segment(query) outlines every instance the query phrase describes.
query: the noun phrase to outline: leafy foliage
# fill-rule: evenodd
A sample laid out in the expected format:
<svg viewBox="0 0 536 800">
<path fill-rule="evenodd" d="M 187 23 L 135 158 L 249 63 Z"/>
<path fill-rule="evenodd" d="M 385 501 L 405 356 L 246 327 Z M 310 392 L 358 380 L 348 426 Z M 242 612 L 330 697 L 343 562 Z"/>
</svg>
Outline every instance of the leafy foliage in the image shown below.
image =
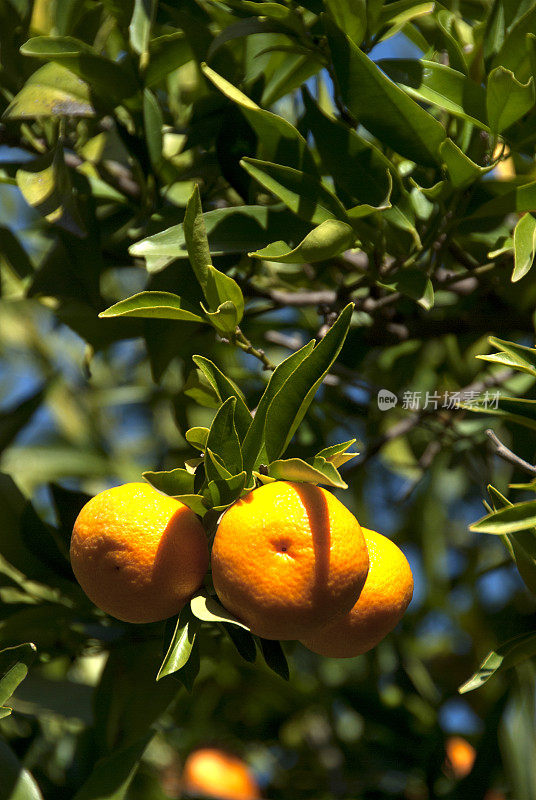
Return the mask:
<svg viewBox="0 0 536 800">
<path fill-rule="evenodd" d="M 1 769 L 11 798 L 162 797 L 162 766 L 171 745 L 182 753 L 212 736 L 263 753 L 272 797 L 343 796 L 411 796 L 474 796 L 506 781 L 522 797 L 530 758 L 521 758 L 516 741 L 500 773 L 496 727 L 507 743 L 511 718 L 530 731 L 519 696 L 509 694 L 510 718 L 502 713 L 512 681 L 502 670 L 515 663 L 519 685 L 530 685 L 533 598 L 515 582 L 515 564 L 527 588 L 534 591 L 534 482 L 515 483 L 511 471 L 534 465 L 534 290 L 535 5 L 492 0 L 441 5 L 415 0 L 256 2 L 249 0 L 187 0 L 182 3 L 0 0 L 0 243 L 2 390 L 0 421 L 2 528 L 0 535 L 0 646 L 9 663 L 0 671 Z M 322 663 L 297 647 L 258 640 L 220 608 L 209 581 L 176 620 L 134 630 L 98 612 L 75 584 L 68 561 L 69 530 L 87 497 L 112 483 L 138 479 L 141 472 L 157 489 L 180 498 L 201 517 L 209 535 L 229 504 L 262 482 L 278 479 L 308 481 L 341 490 L 364 524 L 394 533 L 413 559 L 419 592 L 402 628 L 372 654 L 347 665 Z M 459 788 L 442 770 L 445 709 L 460 682 L 491 651 L 467 691 L 497 673 L 469 702 L 482 728 L 474 771 Z M 485 429 L 491 417 L 517 460 L 492 461 Z M 488 602 L 481 586 L 488 574 L 510 590 L 500 609 Z M 491 485 L 487 518 L 465 531 L 484 486 Z M 375 400 L 383 390 L 391 394 L 388 412 Z M 359 461 L 349 450 L 357 437 L 363 444 Z M 507 485 L 523 495 L 510 506 Z M 248 724 L 235 720 L 239 705 Z"/>
</svg>

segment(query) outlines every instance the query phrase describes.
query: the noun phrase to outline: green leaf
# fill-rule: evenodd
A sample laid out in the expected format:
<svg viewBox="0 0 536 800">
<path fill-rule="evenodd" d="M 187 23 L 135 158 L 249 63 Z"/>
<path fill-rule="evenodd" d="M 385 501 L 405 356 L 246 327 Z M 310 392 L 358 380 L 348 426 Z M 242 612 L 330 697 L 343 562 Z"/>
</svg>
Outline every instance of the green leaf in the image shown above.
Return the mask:
<svg viewBox="0 0 536 800">
<path fill-rule="evenodd" d="M 506 534 L 515 533 L 536 526 L 536 501 L 525 501 L 499 510 L 487 515 L 470 526 L 471 531 L 495 534 Z"/>
<path fill-rule="evenodd" d="M 528 211 L 533 211 L 536 206 L 536 181 L 513 187 L 512 189 L 491 199 L 478 208 L 471 214 L 470 219 L 485 219 L 497 217 L 502 217 L 510 213 L 520 213 Z"/>
<path fill-rule="evenodd" d="M 221 305 L 228 302 L 232 303 L 236 311 L 236 322 L 234 326 L 231 330 L 233 331 L 240 322 L 243 316 L 244 308 L 244 300 L 242 292 L 240 288 L 233 278 L 219 271 L 212 266 L 208 266 L 206 277 L 205 295 L 211 311 L 219 309 Z"/>
<path fill-rule="evenodd" d="M 155 732 L 151 731 L 135 743 L 111 753 L 98 761 L 89 778 L 74 796 L 73 800 L 123 800 L 126 796 L 130 784 L 139 765 L 142 755 L 153 737 Z"/>
<path fill-rule="evenodd" d="M 187 204 L 183 223 L 184 237 L 191 265 L 205 296 L 208 279 L 208 267 L 212 264 L 202 210 L 199 188 L 196 184 Z"/>
<path fill-rule="evenodd" d="M 260 250 L 249 253 L 249 256 L 270 261 L 289 263 L 311 263 L 328 259 L 339 255 L 354 244 L 354 233 L 352 227 L 338 220 L 329 219 L 322 223 L 305 237 L 293 250 L 284 241 L 275 242 Z"/>
<path fill-rule="evenodd" d="M 346 219 L 346 211 L 336 196 L 330 191 L 316 178 L 299 170 L 277 164 L 250 158 L 243 158 L 240 162 L 244 169 L 266 189 L 277 197 L 294 213 L 301 218 L 313 224 L 317 225 L 329 219 Z"/>
<path fill-rule="evenodd" d="M 450 138 L 447 138 L 439 148 L 440 156 L 447 168 L 452 185 L 457 189 L 466 187 L 473 183 L 485 174 L 494 168 L 495 164 L 485 167 L 481 167 L 473 162 Z"/>
<path fill-rule="evenodd" d="M 348 331 L 353 310 L 353 304 L 348 304 L 339 316 L 335 323 L 311 352 L 286 380 L 273 399 L 267 411 L 264 436 L 267 456 L 270 462 L 274 461 L 282 455 L 304 416 L 320 384 L 341 350 Z"/>
<path fill-rule="evenodd" d="M 263 158 L 268 161 L 276 160 L 280 164 L 302 170 L 310 174 L 317 174 L 316 164 L 305 139 L 297 129 L 287 120 L 276 114 L 261 108 L 233 85 L 205 64 L 201 64 L 202 70 L 205 75 L 226 97 L 239 106 L 243 114 L 257 135 Z M 282 6 L 276 6 L 286 11 Z"/>
<path fill-rule="evenodd" d="M 516 20 L 509 30 L 499 51 L 494 58 L 491 65 L 492 69 L 501 67 L 514 73 L 519 81 L 527 79 L 531 73 L 531 68 L 529 52 L 526 46 L 526 35 L 536 29 L 536 6 L 532 5 L 525 14 Z"/>
<path fill-rule="evenodd" d="M 94 92 L 98 94 L 99 98 L 109 104 L 110 98 L 115 103 L 134 94 L 138 88 L 136 80 L 117 63 L 97 54 L 94 49 L 82 41 L 70 36 L 38 36 L 30 39 L 20 48 L 20 52 L 24 55 L 60 64 L 64 66 L 88 84 Z"/>
<path fill-rule="evenodd" d="M 151 291 L 143 291 L 113 305 L 98 315 L 102 318 L 106 318 L 123 316 L 153 319 L 161 319 L 178 320 L 192 322 L 206 322 L 201 316 L 181 307 L 182 300 L 179 296 L 169 292 Z"/>
<path fill-rule="evenodd" d="M 136 53 L 143 55 L 148 52 L 153 22 L 155 17 L 157 4 L 156 0 L 134 0 L 134 9 L 129 28 L 130 45 Z"/>
<path fill-rule="evenodd" d="M 203 518 L 209 508 L 206 505 L 202 496 L 197 494 L 182 494 L 175 497 L 178 500 L 188 507 L 198 515 Z"/>
<path fill-rule="evenodd" d="M 342 479 L 334 465 L 322 458 L 316 457 L 314 467 L 300 458 L 292 458 L 284 460 L 277 460 L 271 463 L 268 468 L 269 476 L 279 480 L 305 482 L 317 485 L 321 484 L 344 489 L 349 488 Z"/>
<path fill-rule="evenodd" d="M 10 647 L 0 651 L 0 718 L 7 716 L 11 713 L 11 708 L 5 706 L 13 694 L 18 686 L 26 676 L 30 665 L 34 661 L 36 654 L 36 648 L 34 644 L 30 643 L 26 643 L 14 647 Z"/>
<path fill-rule="evenodd" d="M 210 253 L 216 256 L 232 253 L 242 253 L 265 246 L 275 239 L 290 238 L 297 242 L 308 232 L 309 226 L 296 218 L 289 219 L 288 211 L 285 207 L 252 206 L 222 208 L 207 212 L 203 216 L 209 243 Z M 158 272 L 176 259 L 188 257 L 184 227 L 182 223 L 140 241 L 129 248 L 130 255 L 147 259 L 147 268 L 149 272 Z"/>
<path fill-rule="evenodd" d="M 330 46 L 335 74 L 343 101 L 363 126 L 396 152 L 417 163 L 426 166 L 435 166 L 439 160 L 439 147 L 445 138 L 445 132 L 441 124 L 384 75 L 376 65 L 333 24 L 327 20 L 326 30 Z"/>
<path fill-rule="evenodd" d="M 507 669 L 518 664 L 527 659 L 536 655 L 536 633 L 531 632 L 514 638 L 500 645 L 495 651 L 491 651 L 485 658 L 477 672 L 459 688 L 459 692 L 463 694 L 478 688 L 482 685 L 500 670 Z"/>
<path fill-rule="evenodd" d="M 304 121 L 312 132 L 325 169 L 334 178 L 336 185 L 345 190 L 349 196 L 377 207 L 384 203 L 389 196 L 392 182 L 392 192 L 391 201 L 394 206 L 384 211 L 382 216 L 393 225 L 409 232 L 418 241 L 414 215 L 410 205 L 406 198 L 406 193 L 396 169 L 392 163 L 375 145 L 360 136 L 349 127 L 325 115 L 311 97 L 307 89 L 302 89 L 302 95 L 306 111 Z"/>
<path fill-rule="evenodd" d="M 17 170 L 16 175 L 17 184 L 26 202 L 42 215 L 49 222 L 57 225 L 70 233 L 80 237 L 86 236 L 86 232 L 77 207 L 68 169 L 65 163 L 62 145 L 58 145 L 54 150 Z"/>
<path fill-rule="evenodd" d="M 221 303 L 216 310 L 212 312 L 204 309 L 206 315 L 208 319 L 213 326 L 219 333 L 225 336 L 231 336 L 236 330 L 239 319 L 239 315 L 234 303 L 228 300 Z"/>
<path fill-rule="evenodd" d="M 190 604 L 193 615 L 200 620 L 206 622 L 224 623 L 239 627 L 246 631 L 250 631 L 248 627 L 232 614 L 214 597 L 204 592 L 201 592 L 193 597 Z"/>
<path fill-rule="evenodd" d="M 463 43 L 459 37 L 457 24 L 458 20 L 457 16 L 446 9 L 442 9 L 437 12 L 436 17 L 438 26 L 437 32 L 439 40 L 436 46 L 438 50 L 446 50 L 448 57 L 450 66 L 454 69 L 467 74 L 469 70 L 466 57 L 462 45 Z"/>
<path fill-rule="evenodd" d="M 427 311 L 434 306 L 434 292 L 432 283 L 428 275 L 419 269 L 406 268 L 400 270 L 388 281 L 377 281 L 378 285 L 383 287 L 391 291 L 397 291 L 413 299 Z"/>
<path fill-rule="evenodd" d="M 274 371 L 257 407 L 256 411 L 243 445 L 243 459 L 244 467 L 249 473 L 256 466 L 264 460 L 265 452 L 265 425 L 267 413 L 275 397 L 288 378 L 311 353 L 314 347 L 313 340 L 279 364 Z"/>
<path fill-rule="evenodd" d="M 264 659 L 269 668 L 285 680 L 289 681 L 290 674 L 287 660 L 280 642 L 275 640 L 271 640 L 260 638 L 261 651 Z"/>
<path fill-rule="evenodd" d="M 346 35 L 358 46 L 362 43 L 367 31 L 367 4 L 366 0 L 324 0 L 324 5 L 327 11 L 340 29 L 345 31 Z"/>
<path fill-rule="evenodd" d="M 246 488 L 247 476 L 247 472 L 243 471 L 238 474 L 226 477 L 210 480 L 204 494 L 206 501 L 210 504 L 213 511 L 223 511 L 240 497 Z"/>
<path fill-rule="evenodd" d="M 200 627 L 200 621 L 193 615 L 188 603 L 181 611 L 178 617 L 172 637 L 167 651 L 156 678 L 157 681 L 182 669 L 187 663 L 192 651 L 196 637 Z"/>
<path fill-rule="evenodd" d="M 494 398 L 492 403 L 487 406 L 478 404 L 472 405 L 465 405 L 464 408 L 477 413 L 482 413 L 503 418 L 508 421 L 531 429 L 536 431 L 536 400 L 530 400 L 522 398 L 506 397 L 499 397 L 496 402 Z"/>
<path fill-rule="evenodd" d="M 192 53 L 186 37 L 183 31 L 173 31 L 175 32 L 152 38 L 149 43 L 149 62 L 145 71 L 144 78 L 146 86 L 152 87 L 162 82 L 172 72 L 185 64 L 192 59 Z"/>
<path fill-rule="evenodd" d="M 337 469 L 344 464 L 360 454 L 358 453 L 347 453 L 348 448 L 355 444 L 356 439 L 352 439 L 342 443 L 326 447 L 319 452 L 315 458 L 322 458 L 332 463 Z"/>
<path fill-rule="evenodd" d="M 227 634 L 233 643 L 236 649 L 243 659 L 253 664 L 256 660 L 257 650 L 255 640 L 250 633 L 235 625 L 222 624 L 222 628 Z"/>
<path fill-rule="evenodd" d="M 495 133 L 500 133 L 522 117 L 534 107 L 534 81 L 532 76 L 526 84 L 519 82 L 511 71 L 502 67 L 498 67 L 489 74 L 486 99 L 488 120 L 491 130 Z"/>
<path fill-rule="evenodd" d="M 507 354 L 510 358 L 507 364 L 515 366 L 518 369 L 536 377 L 536 348 L 533 348 L 500 339 L 493 336 L 488 339 L 490 344 L 501 351 L 500 355 Z M 493 356 L 476 356 L 483 360 L 492 360 Z"/>
<path fill-rule="evenodd" d="M 383 34 L 380 40 L 381 41 L 392 36 L 403 28 L 406 23 L 417 17 L 430 14 L 434 9 L 434 2 L 419 3 L 414 0 L 393 0 L 395 1 L 383 5 L 379 19 L 379 23 L 381 27 L 389 26 L 387 33 Z"/>
<path fill-rule="evenodd" d="M 201 451 L 205 451 L 209 430 L 207 427 L 200 427 L 196 426 L 185 432 L 185 437 L 189 444 Z M 236 416 L 236 409 L 235 414 Z"/>
<path fill-rule="evenodd" d="M 531 213 L 526 213 L 520 219 L 515 226 L 513 239 L 514 251 L 514 268 L 511 279 L 513 283 L 522 279 L 529 271 L 533 265 L 536 252 L 536 219 Z"/>
<path fill-rule="evenodd" d="M 44 800 L 38 785 L 30 772 L 22 766 L 9 746 L 0 738 L 0 774 L 2 777 L 2 798 L 6 800 Z"/>
<path fill-rule="evenodd" d="M 146 87 L 143 92 L 143 116 L 146 142 L 150 160 L 153 168 L 158 169 L 162 162 L 162 156 L 163 136 L 162 132 L 163 124 L 163 115 L 155 95 Z"/>
<path fill-rule="evenodd" d="M 204 462 L 205 462 L 205 471 L 208 481 L 218 481 L 221 479 L 226 480 L 233 477 L 216 455 L 211 450 L 207 445 Z"/>
<path fill-rule="evenodd" d="M 194 475 L 182 468 L 178 468 L 170 471 L 163 471 L 157 472 L 147 471 L 141 474 L 151 485 L 159 491 L 171 496 L 176 496 L 194 493 Z"/>
<path fill-rule="evenodd" d="M 19 92 L 11 102 L 4 114 L 7 118 L 27 118 L 69 116 L 89 117 L 95 115 L 90 86 L 61 64 L 49 63 L 33 72 Z"/>
<path fill-rule="evenodd" d="M 228 471 L 234 476 L 243 470 L 242 454 L 239 440 L 235 425 L 235 408 L 237 401 L 235 397 L 229 397 L 218 410 L 212 422 L 207 442 L 207 450 L 211 450 L 221 461 Z"/>
<path fill-rule="evenodd" d="M 325 169 L 350 196 L 362 202 L 368 202 L 376 206 L 383 202 L 389 191 L 389 173 L 394 177 L 395 185 L 393 193 L 396 197 L 399 180 L 395 167 L 384 154 L 369 141 L 361 137 L 349 127 L 323 113 L 305 87 L 302 92 L 305 111 L 304 122 L 312 132 Z"/>
<path fill-rule="evenodd" d="M 244 395 L 238 386 L 229 378 L 224 375 L 213 362 L 203 356 L 195 355 L 193 360 L 197 367 L 200 369 L 211 385 L 222 403 L 232 397 L 236 398 L 235 412 L 234 415 L 237 432 L 241 440 L 245 437 L 251 423 L 252 418 L 245 402 Z M 189 442 L 190 441 L 187 432 L 186 437 Z M 207 430 L 205 429 L 194 429 L 197 430 Z"/>
<path fill-rule="evenodd" d="M 433 61 L 408 59 L 381 59 L 376 63 L 394 82 L 403 87 L 414 98 L 437 106 L 456 116 L 468 120 L 482 129 L 488 131 L 486 107 L 486 93 L 482 86 L 473 81 L 461 72 Z"/>
</svg>

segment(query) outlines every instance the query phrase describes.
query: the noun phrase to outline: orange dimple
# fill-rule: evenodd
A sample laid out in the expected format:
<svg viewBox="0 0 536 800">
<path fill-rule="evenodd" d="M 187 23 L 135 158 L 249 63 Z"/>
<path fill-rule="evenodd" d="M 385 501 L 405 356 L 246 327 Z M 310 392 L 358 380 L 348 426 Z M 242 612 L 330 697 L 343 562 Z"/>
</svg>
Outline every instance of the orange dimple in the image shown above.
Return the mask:
<svg viewBox="0 0 536 800">
<path fill-rule="evenodd" d="M 217 529 L 212 552 L 212 571 L 215 589 L 222 603 L 249 626 L 254 633 L 268 639 L 296 639 L 308 634 L 319 625 L 350 609 L 364 584 L 368 568 L 368 556 L 361 528 L 353 515 L 329 492 L 314 485 L 277 481 L 260 487 L 233 505 L 224 515 Z"/>
<path fill-rule="evenodd" d="M 200 585 L 208 567 L 208 548 L 205 533 L 200 521 L 190 509 L 175 499 L 162 494 L 146 483 L 130 483 L 100 493 L 85 505 L 76 520 L 71 541 L 71 562 L 76 578 L 90 599 L 100 608 L 118 619 L 130 622 L 151 622 L 164 619 L 177 613 Z"/>
<path fill-rule="evenodd" d="M 363 589 L 352 609 L 326 625 L 320 626 L 309 637 L 301 637 L 302 643 L 312 651 L 325 656 L 342 658 L 355 656 L 364 653 L 380 642 L 396 625 L 403 615 L 411 599 L 413 591 L 413 579 L 410 567 L 402 551 L 390 540 L 376 532 L 362 528 L 368 549 L 370 564 L 368 575 Z"/>
<path fill-rule="evenodd" d="M 190 754 L 186 760 L 183 772 L 183 789 L 191 795 L 201 795 L 222 800 L 258 800 L 260 796 L 259 788 L 253 775 L 244 761 L 238 757 L 216 748 L 202 748 Z"/>
</svg>

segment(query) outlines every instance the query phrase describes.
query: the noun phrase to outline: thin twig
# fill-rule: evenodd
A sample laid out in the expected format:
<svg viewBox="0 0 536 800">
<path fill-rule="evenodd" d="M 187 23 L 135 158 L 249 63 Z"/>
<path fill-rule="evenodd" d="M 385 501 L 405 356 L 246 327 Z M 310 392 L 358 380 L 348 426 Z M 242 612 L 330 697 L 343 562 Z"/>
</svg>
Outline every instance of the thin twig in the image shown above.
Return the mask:
<svg viewBox="0 0 536 800">
<path fill-rule="evenodd" d="M 241 348 L 244 351 L 258 359 L 262 363 L 265 370 L 274 371 L 275 369 L 275 365 L 271 363 L 262 349 L 255 348 L 252 343 L 243 333 L 240 328 L 237 328 L 235 334 L 234 340 L 237 346 Z"/>
<path fill-rule="evenodd" d="M 497 455 L 504 460 L 520 468 L 529 474 L 536 475 L 536 466 L 532 465 L 517 455 L 503 444 L 498 438 L 492 429 L 487 429 L 486 432 L 494 447 Z"/>
</svg>

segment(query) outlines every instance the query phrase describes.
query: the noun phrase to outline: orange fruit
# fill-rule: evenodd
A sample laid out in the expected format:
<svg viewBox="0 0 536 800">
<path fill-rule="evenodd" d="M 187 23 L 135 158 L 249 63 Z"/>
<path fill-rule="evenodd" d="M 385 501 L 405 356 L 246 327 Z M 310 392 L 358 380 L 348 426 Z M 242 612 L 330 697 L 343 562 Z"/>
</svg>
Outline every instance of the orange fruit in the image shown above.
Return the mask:
<svg viewBox="0 0 536 800">
<path fill-rule="evenodd" d="M 362 528 L 369 554 L 370 564 L 368 575 L 363 590 L 352 609 L 326 626 L 320 627 L 306 638 L 301 637 L 302 643 L 310 650 L 324 656 L 340 658 L 354 657 L 371 649 L 393 629 L 402 617 L 412 597 L 413 589 L 413 579 L 410 567 L 402 551 L 390 540 L 376 532 Z"/>
<path fill-rule="evenodd" d="M 476 756 L 475 748 L 465 739 L 459 736 L 451 736 L 446 741 L 445 747 L 446 751 L 445 772 L 450 773 L 455 779 L 460 779 L 468 775 L 472 770 Z"/>
<path fill-rule="evenodd" d="M 83 590 L 98 607 L 120 620 L 136 623 L 147 623 L 161 620 L 178 613 L 185 603 L 201 584 L 208 567 L 208 545 L 203 527 L 194 512 L 177 500 L 162 494 L 146 483 L 130 483 L 101 492 L 91 499 L 81 510 L 74 525 L 70 551 L 73 571 Z"/>
<path fill-rule="evenodd" d="M 212 554 L 212 573 L 215 589 L 223 605 L 251 628 L 253 633 L 268 639 L 290 640 L 309 635 L 313 629 L 350 609 L 364 584 L 368 568 L 368 555 L 362 531 L 355 517 L 335 496 L 322 488 L 310 484 L 275 481 L 257 488 L 231 506 L 223 515 L 216 532 Z"/>
<path fill-rule="evenodd" d="M 191 753 L 186 760 L 183 772 L 183 789 L 190 794 L 195 794 L 228 800 L 257 800 L 260 796 L 259 788 L 253 775 L 244 761 L 237 757 L 215 748 L 203 748 Z"/>
</svg>

